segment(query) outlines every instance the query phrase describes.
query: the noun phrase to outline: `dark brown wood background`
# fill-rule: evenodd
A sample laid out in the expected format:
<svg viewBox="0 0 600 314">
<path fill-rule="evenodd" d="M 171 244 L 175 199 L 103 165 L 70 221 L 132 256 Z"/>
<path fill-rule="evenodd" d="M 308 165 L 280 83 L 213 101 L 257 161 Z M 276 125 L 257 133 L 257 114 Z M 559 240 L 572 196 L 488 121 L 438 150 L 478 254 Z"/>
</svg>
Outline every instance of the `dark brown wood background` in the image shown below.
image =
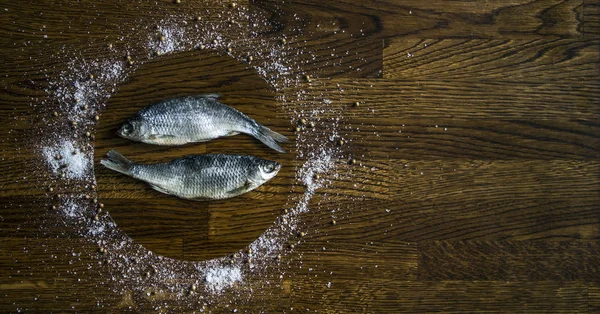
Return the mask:
<svg viewBox="0 0 600 314">
<path fill-rule="evenodd" d="M 297 87 L 316 103 L 327 97 L 333 107 L 343 111 L 342 129 L 347 141 L 345 156 L 355 156 L 357 165 L 340 164 L 336 171 L 351 174 L 335 180 L 311 200 L 311 210 L 303 219 L 307 235 L 294 252 L 283 257 L 288 266 L 283 281 L 278 271 L 269 272 L 254 297 L 235 306 L 239 312 L 390 312 L 598 313 L 600 309 L 600 2 L 587 0 L 405 1 L 238 1 L 236 9 L 255 10 L 269 16 L 270 24 L 257 27 L 257 36 L 276 41 L 287 35 L 291 51 L 314 50 L 316 57 L 302 67 L 315 78 Z M 94 58 L 111 53 L 106 44 L 113 43 L 116 50 L 133 44 L 119 40 L 122 28 L 148 28 L 170 11 L 217 22 L 224 17 L 210 15 L 205 3 L 184 0 L 176 5 L 169 1 L 47 1 L 3 3 L 0 7 L 1 156 L 0 161 L 0 312 L 155 311 L 150 301 L 127 294 L 117 294 L 105 287 L 102 268 L 85 272 L 86 259 L 72 266 L 64 247 L 78 247 L 93 254 L 97 247 L 75 236 L 64 237 L 64 227 L 42 227 L 49 197 L 44 171 L 30 138 L 40 137 L 51 110 L 44 106 L 48 78 L 65 69 L 64 49 L 80 51 L 84 57 Z M 153 162 L 193 153 L 244 153 L 277 160 L 285 165 L 277 178 L 256 191 L 232 200 L 194 204 L 159 194 L 145 185 L 97 166 L 98 197 L 124 232 L 155 253 L 185 260 L 199 260 L 226 255 L 245 247 L 274 222 L 291 195 L 304 192 L 293 176 L 306 158 L 298 158 L 293 144 L 285 146 L 290 152 L 284 155 L 266 149 L 260 142 L 242 135 L 198 145 L 169 148 L 132 143 L 113 135 L 120 122 L 150 102 L 200 91 L 223 93 L 223 100 L 294 140 L 297 135 L 289 109 L 278 108 L 275 91 L 255 74 L 249 65 L 216 52 L 190 51 L 147 60 L 120 86 L 103 111 L 95 133 L 95 162 L 112 147 L 140 162 Z M 195 311 L 171 299 L 169 312 Z M 220 304 L 210 304 L 207 309 L 214 312 L 233 310 Z M 331 55 L 332 50 L 351 53 L 343 58 Z M 133 57 L 143 60 L 143 53 L 132 49 Z M 225 2 L 210 6 L 235 9 Z M 336 225 L 331 224 L 333 210 L 338 211 Z M 320 118 L 326 121 L 334 115 L 324 113 Z M 140 15 L 147 24 L 138 25 Z"/>
</svg>

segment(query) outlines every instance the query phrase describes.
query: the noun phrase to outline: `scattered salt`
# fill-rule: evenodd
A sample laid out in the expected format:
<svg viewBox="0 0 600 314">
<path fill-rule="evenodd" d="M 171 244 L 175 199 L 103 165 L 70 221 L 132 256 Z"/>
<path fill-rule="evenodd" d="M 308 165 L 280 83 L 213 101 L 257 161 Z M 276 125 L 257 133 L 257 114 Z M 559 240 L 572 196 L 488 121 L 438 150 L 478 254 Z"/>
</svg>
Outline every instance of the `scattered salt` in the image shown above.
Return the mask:
<svg viewBox="0 0 600 314">
<path fill-rule="evenodd" d="M 259 272 L 268 270 L 275 256 L 282 255 L 301 240 L 293 240 L 301 231 L 301 214 L 309 211 L 309 203 L 317 190 L 327 187 L 338 175 L 335 171 L 336 163 L 342 158 L 340 145 L 335 144 L 335 140 L 347 140 L 337 133 L 342 113 L 334 111 L 331 99 L 307 99 L 308 92 L 300 88 L 295 92 L 295 99 L 277 98 L 284 110 L 291 102 L 315 102 L 313 107 L 306 106 L 304 113 L 288 111 L 294 120 L 304 116 L 320 123 L 318 132 L 326 129 L 328 134 L 318 133 L 313 129 L 297 138 L 298 157 L 306 160 L 295 176 L 306 188 L 303 195 L 290 195 L 291 208 L 256 240 L 250 245 L 252 262 L 221 266 L 231 260 L 227 257 L 200 262 L 186 262 L 169 259 L 148 251 L 118 229 L 106 212 L 98 222 L 91 219 L 97 212 L 95 207 L 78 195 L 70 195 L 61 199 L 60 212 L 80 234 L 107 249 L 105 256 L 110 255 L 111 267 L 107 276 L 117 291 L 136 290 L 141 293 L 151 291 L 184 291 L 191 286 L 175 283 L 174 278 L 187 278 L 197 284 L 204 278 L 205 290 L 216 297 L 223 291 L 243 282 L 246 272 Z M 151 56 L 185 50 L 200 46 L 218 49 L 233 47 L 230 56 L 247 63 L 249 50 L 253 69 L 282 95 L 290 95 L 288 88 L 297 88 L 304 81 L 303 76 L 308 74 L 302 69 L 303 63 L 311 62 L 297 59 L 301 54 L 314 60 L 316 56 L 307 51 L 289 53 L 287 45 L 273 45 L 259 36 L 248 36 L 247 28 L 238 34 L 224 35 L 231 31 L 230 27 L 212 23 L 196 23 L 195 29 L 186 28 L 183 17 L 169 16 L 159 22 L 157 28 L 142 36 L 142 48 L 149 52 Z M 90 126 L 89 131 L 94 131 L 95 116 L 118 86 L 128 75 L 125 60 L 86 60 L 82 58 L 71 58 L 67 65 L 68 71 L 62 72 L 56 79 L 49 78 L 52 87 L 46 91 L 55 98 L 59 117 L 78 123 L 77 129 Z M 93 152 L 83 153 L 77 149 L 81 139 L 62 137 L 56 139 L 57 134 L 50 134 L 50 144 L 41 149 L 41 154 L 51 173 L 70 179 L 89 180 L 87 184 L 94 183 L 92 157 Z M 320 119 L 329 113 L 339 118 L 328 121 Z M 262 21 L 253 17 L 251 25 L 255 28 Z M 251 16 L 235 16 L 237 21 Z M 150 273 L 153 281 L 148 281 L 145 273 Z M 340 95 L 345 91 L 338 85 Z M 157 287 L 157 282 L 167 282 Z"/>
<path fill-rule="evenodd" d="M 62 207 L 62 211 L 65 215 L 66 216 L 70 218 L 74 218 L 83 216 L 83 210 L 81 205 L 74 199 L 68 199 L 63 202 Z"/>
<path fill-rule="evenodd" d="M 175 23 L 176 22 L 160 21 L 157 31 L 157 34 L 149 34 L 147 46 L 153 53 L 165 54 L 184 49 L 185 47 L 184 43 L 187 42 L 184 30 L 185 29 Z"/>
<path fill-rule="evenodd" d="M 114 86 L 123 79 L 124 73 L 124 62 L 112 60 L 87 62 L 87 61 L 76 58 L 69 62 L 67 66 L 68 70 L 60 73 L 60 79 L 50 82 L 51 88 L 45 91 L 55 96 L 62 112 L 69 122 L 75 122 L 79 124 L 91 124 L 91 118 L 96 112 L 98 108 L 93 104 L 102 103 L 109 98 L 114 90 Z M 95 72 L 92 80 L 89 75 Z"/>
<path fill-rule="evenodd" d="M 62 139 L 56 146 L 49 146 L 42 148 L 42 153 L 45 158 L 45 160 L 52 173 L 57 174 L 60 172 L 64 173 L 66 178 L 73 179 L 82 179 L 91 176 L 91 158 L 86 154 L 80 151 L 75 148 L 72 141 Z"/>
<path fill-rule="evenodd" d="M 240 268 L 236 266 L 225 266 L 223 267 L 215 267 L 206 269 L 204 273 L 204 278 L 207 285 L 207 289 L 211 292 L 219 293 L 224 289 L 228 288 L 232 286 L 237 282 L 242 281 L 242 274 Z"/>
</svg>

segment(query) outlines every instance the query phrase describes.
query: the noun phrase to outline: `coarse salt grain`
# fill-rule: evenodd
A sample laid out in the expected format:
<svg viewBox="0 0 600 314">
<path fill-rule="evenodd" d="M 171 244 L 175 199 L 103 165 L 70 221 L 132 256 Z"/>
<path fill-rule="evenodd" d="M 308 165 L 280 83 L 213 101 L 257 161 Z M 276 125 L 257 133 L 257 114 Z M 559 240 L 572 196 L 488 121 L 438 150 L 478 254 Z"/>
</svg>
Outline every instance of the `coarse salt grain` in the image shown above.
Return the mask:
<svg viewBox="0 0 600 314">
<path fill-rule="evenodd" d="M 74 199 L 70 198 L 64 200 L 61 207 L 64 215 L 70 218 L 75 218 L 83 216 L 83 211 L 82 206 Z"/>
<path fill-rule="evenodd" d="M 174 22 L 161 21 L 160 25 L 158 26 L 157 30 L 161 35 L 158 41 L 155 36 L 149 36 L 147 44 L 148 49 L 156 54 L 161 55 L 184 49 L 184 43 L 189 42 L 185 35 L 185 32 L 183 28 L 179 26 Z"/>
<path fill-rule="evenodd" d="M 204 270 L 204 278 L 206 283 L 206 287 L 210 292 L 214 292 L 219 293 L 224 289 L 228 288 L 232 286 L 237 282 L 242 281 L 242 274 L 241 269 L 237 266 L 226 266 L 222 267 L 216 266 Z"/>
<path fill-rule="evenodd" d="M 73 179 L 83 179 L 91 175 L 91 165 L 90 158 L 87 154 L 81 153 L 73 154 L 75 148 L 72 141 L 62 140 L 55 146 L 42 147 L 42 153 L 48 166 L 53 173 L 58 175 L 61 170 L 64 173 L 66 178 Z M 62 157 L 58 160 L 56 158 L 57 154 Z"/>
</svg>

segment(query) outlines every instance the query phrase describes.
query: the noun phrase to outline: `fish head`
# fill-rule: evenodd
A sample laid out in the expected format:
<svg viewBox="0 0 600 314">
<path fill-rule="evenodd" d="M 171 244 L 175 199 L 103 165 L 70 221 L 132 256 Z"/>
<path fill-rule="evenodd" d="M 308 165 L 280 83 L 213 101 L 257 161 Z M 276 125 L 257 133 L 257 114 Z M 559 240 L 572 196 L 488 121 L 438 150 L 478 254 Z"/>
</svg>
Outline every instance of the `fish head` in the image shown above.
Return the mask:
<svg viewBox="0 0 600 314">
<path fill-rule="evenodd" d="M 144 130 L 145 128 L 142 122 L 139 119 L 134 118 L 130 119 L 121 126 L 117 132 L 118 135 L 125 138 L 136 141 L 142 141 L 144 138 Z"/>
<path fill-rule="evenodd" d="M 258 181 L 265 182 L 271 179 L 276 176 L 278 172 L 281 168 L 281 164 L 275 161 L 265 160 L 259 160 L 256 175 L 256 180 Z"/>
</svg>

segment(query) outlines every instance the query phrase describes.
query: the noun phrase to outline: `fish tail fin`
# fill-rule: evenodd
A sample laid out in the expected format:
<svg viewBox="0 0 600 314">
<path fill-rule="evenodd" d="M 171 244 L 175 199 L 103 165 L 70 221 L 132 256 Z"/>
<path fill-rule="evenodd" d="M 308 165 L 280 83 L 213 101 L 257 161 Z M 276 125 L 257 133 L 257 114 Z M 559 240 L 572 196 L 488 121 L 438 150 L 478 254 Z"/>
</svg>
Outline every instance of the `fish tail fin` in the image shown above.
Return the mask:
<svg viewBox="0 0 600 314">
<path fill-rule="evenodd" d="M 273 131 L 266 127 L 261 125 L 258 131 L 254 136 L 262 142 L 273 149 L 281 153 L 287 153 L 278 143 L 286 143 L 290 141 L 285 136 Z"/>
<path fill-rule="evenodd" d="M 100 162 L 102 165 L 110 169 L 127 175 L 131 175 L 130 170 L 134 163 L 119 153 L 111 149 L 107 154 L 108 159 L 102 159 Z"/>
</svg>

